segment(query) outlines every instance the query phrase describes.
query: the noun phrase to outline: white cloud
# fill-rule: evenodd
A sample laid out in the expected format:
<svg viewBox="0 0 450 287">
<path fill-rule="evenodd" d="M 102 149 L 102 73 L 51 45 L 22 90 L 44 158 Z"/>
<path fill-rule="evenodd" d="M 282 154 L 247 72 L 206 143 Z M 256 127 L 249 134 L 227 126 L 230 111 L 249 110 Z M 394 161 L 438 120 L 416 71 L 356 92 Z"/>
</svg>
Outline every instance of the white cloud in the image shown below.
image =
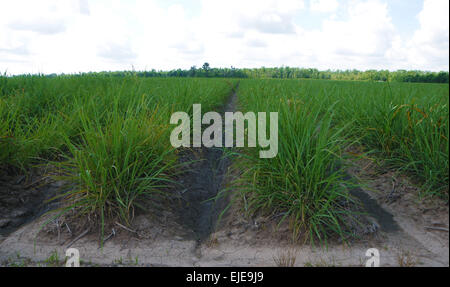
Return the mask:
<svg viewBox="0 0 450 287">
<path fill-rule="evenodd" d="M 310 0 L 310 9 L 313 11 L 327 13 L 336 11 L 339 5 L 339 2 L 336 0 Z"/>
<path fill-rule="evenodd" d="M 449 43 L 449 1 L 443 0 L 425 0 L 423 9 L 418 16 L 420 24 L 420 28 L 414 35 L 413 41 L 418 44 L 430 45 L 437 49 L 448 49 Z"/>
<path fill-rule="evenodd" d="M 97 55 L 104 58 L 114 61 L 120 62 L 132 60 L 136 58 L 137 56 L 132 50 L 130 46 L 125 44 L 125 45 L 118 44 L 114 43 L 111 43 L 111 44 L 101 47 L 98 52 Z"/>
<path fill-rule="evenodd" d="M 329 52 L 333 52 L 339 55 L 343 55 L 382 56 L 390 46 L 392 36 L 395 31 L 388 13 L 387 5 L 378 1 L 371 0 L 366 2 L 355 2 L 355 5 L 350 7 L 348 11 L 348 20 L 343 21 L 329 20 L 325 21 L 320 35 L 325 38 L 328 43 L 327 47 Z"/>
<path fill-rule="evenodd" d="M 414 61 L 416 68 L 425 67 L 428 69 L 432 69 L 435 67 L 448 70 L 449 56 L 449 0 L 425 0 L 423 10 L 419 13 L 418 17 L 420 24 L 420 28 L 416 31 L 410 44 L 411 49 L 408 49 L 409 53 L 409 60 Z"/>
<path fill-rule="evenodd" d="M 79 0 L 78 2 L 79 8 L 79 12 L 82 14 L 86 15 L 90 15 L 90 12 L 88 0 Z"/>
<path fill-rule="evenodd" d="M 29 31 L 36 32 L 40 34 L 52 34 L 61 33 L 66 30 L 66 25 L 63 19 L 47 19 L 43 18 L 41 19 L 24 19 L 12 21 L 9 25 L 9 29 L 10 28 L 14 30 L 25 31 Z"/>
<path fill-rule="evenodd" d="M 352 69 L 354 68 L 363 70 L 370 69 L 390 69 L 394 68 L 388 60 L 387 55 L 392 47 L 396 32 L 390 16 L 387 4 L 378 0 L 360 1 L 352 0 L 344 11 L 345 17 L 340 17 L 339 21 L 335 15 L 331 15 L 323 21 L 322 28 L 310 31 L 305 31 L 300 35 L 299 48 L 297 54 L 300 58 L 303 54 L 303 66 L 310 66 L 317 67 L 321 69 Z"/>
<path fill-rule="evenodd" d="M 242 31 L 253 30 L 263 33 L 278 34 L 292 33 L 295 29 L 293 22 L 293 18 L 299 10 L 303 9 L 304 5 L 303 1 L 287 0 L 283 1 L 269 0 L 248 0 L 244 1 L 236 0 L 223 1 L 217 0 L 204 0 L 202 3 L 202 19 L 208 26 L 217 28 L 219 33 L 232 33 L 238 30 Z"/>
<path fill-rule="evenodd" d="M 340 69 L 390 69 L 407 68 L 436 70 L 443 69 L 448 70 L 448 1 L 425 0 L 423 11 L 417 17 L 420 27 L 409 39 L 400 37 L 392 21 L 388 4 L 383 0 L 350 0 L 338 3 L 333 0 L 311 0 L 306 8 L 304 1 L 246 0 L 202 0 L 201 9 L 192 15 L 188 11 L 190 7 L 177 4 L 164 7 L 160 1 L 150 0 L 118 1 L 60 0 L 26 1 L 4 1 L 0 13 L 0 73 L 7 69 L 12 73 L 42 72 L 51 73 L 129 69 L 133 66 L 137 69 L 161 69 L 188 68 L 193 65 L 200 66 L 205 60 L 213 66 L 229 67 L 292 66 Z M 300 26 L 299 17 L 312 11 L 313 16 L 321 20 L 322 25 L 315 29 L 305 29 Z"/>
<path fill-rule="evenodd" d="M 29 31 L 44 34 L 51 34 L 64 32 L 67 23 L 73 15 L 72 13 L 78 3 L 66 0 L 58 1 L 50 1 L 46 0 L 42 1 L 31 1 L 17 0 L 2 4 L 1 23 L 13 30 L 22 31 Z"/>
</svg>

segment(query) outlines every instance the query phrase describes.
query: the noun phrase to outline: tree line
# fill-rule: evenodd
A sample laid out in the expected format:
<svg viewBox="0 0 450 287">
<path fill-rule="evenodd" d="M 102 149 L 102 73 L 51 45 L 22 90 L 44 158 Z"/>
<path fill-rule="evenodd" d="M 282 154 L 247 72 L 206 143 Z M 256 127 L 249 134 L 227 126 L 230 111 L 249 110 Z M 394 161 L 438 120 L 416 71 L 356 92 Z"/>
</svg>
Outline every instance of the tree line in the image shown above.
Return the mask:
<svg viewBox="0 0 450 287">
<path fill-rule="evenodd" d="M 414 70 L 399 70 L 395 71 L 381 70 L 368 70 L 364 71 L 354 70 L 320 70 L 313 68 L 277 67 L 268 68 L 264 67 L 258 68 L 211 68 L 208 63 L 204 63 L 200 69 L 193 65 L 189 70 L 178 69 L 167 71 L 158 71 L 154 69 L 147 71 L 126 71 L 106 72 L 94 73 L 97 74 L 106 74 L 116 77 L 122 77 L 128 75 L 134 75 L 140 77 L 210 77 L 233 78 L 267 78 L 290 79 L 325 79 L 332 80 L 363 81 L 378 81 L 409 82 L 432 83 L 449 83 L 449 72 L 433 72 Z M 53 73 L 51 76 L 57 76 Z"/>
</svg>

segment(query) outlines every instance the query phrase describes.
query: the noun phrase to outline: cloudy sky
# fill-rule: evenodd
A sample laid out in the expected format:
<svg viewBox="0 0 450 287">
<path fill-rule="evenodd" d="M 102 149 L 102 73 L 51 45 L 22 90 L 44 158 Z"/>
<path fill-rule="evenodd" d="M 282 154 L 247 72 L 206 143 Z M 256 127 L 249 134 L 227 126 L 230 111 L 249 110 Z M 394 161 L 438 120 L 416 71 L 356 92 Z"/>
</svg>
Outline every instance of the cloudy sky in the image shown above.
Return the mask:
<svg viewBox="0 0 450 287">
<path fill-rule="evenodd" d="M 208 61 L 212 67 L 271 67 L 275 66 L 312 67 L 320 69 L 415 69 L 435 71 L 449 70 L 449 0 L 233 0 L 131 0 L 122 1 L 100 0 L 0 0 L 0 72 L 9 74 L 30 73 L 67 73 L 109 70 L 129 70 L 189 68 L 194 65 L 199 66 Z"/>
</svg>

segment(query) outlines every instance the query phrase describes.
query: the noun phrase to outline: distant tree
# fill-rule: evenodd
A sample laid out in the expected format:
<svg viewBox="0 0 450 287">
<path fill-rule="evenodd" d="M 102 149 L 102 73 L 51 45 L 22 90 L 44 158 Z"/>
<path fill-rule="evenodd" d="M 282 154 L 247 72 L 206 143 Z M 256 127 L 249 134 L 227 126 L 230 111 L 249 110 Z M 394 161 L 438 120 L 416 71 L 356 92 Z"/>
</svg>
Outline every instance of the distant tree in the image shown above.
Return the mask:
<svg viewBox="0 0 450 287">
<path fill-rule="evenodd" d="M 188 73 L 189 78 L 190 77 L 195 77 L 196 75 L 196 73 L 197 69 L 195 65 L 193 67 L 192 65 Z"/>
<path fill-rule="evenodd" d="M 202 67 L 202 68 L 204 72 L 206 77 L 210 76 L 209 75 L 210 67 L 209 63 L 205 62 Z"/>
</svg>

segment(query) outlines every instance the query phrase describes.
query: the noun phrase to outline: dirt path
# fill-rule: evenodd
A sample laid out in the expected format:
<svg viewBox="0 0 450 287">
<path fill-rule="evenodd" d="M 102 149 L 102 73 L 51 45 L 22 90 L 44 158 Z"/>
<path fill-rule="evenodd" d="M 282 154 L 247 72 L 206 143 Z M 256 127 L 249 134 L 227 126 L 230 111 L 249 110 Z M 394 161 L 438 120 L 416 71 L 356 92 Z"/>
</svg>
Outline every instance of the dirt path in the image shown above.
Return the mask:
<svg viewBox="0 0 450 287">
<path fill-rule="evenodd" d="M 196 161 L 189 165 L 187 170 L 180 180 L 183 185 L 182 196 L 182 205 L 179 211 L 179 216 L 182 224 L 192 231 L 192 235 L 198 246 L 215 230 L 217 220 L 221 212 L 225 207 L 227 203 L 226 198 L 222 198 L 214 199 L 222 188 L 226 173 L 230 163 L 229 159 L 225 155 L 224 148 L 219 148 L 215 147 L 209 148 L 204 147 L 200 148 L 195 148 L 185 151 L 183 156 L 185 160 Z M 222 119 L 225 112 L 234 111 L 237 97 L 236 92 L 237 87 L 234 87 L 232 92 L 222 112 Z M 225 134 L 224 121 L 222 131 L 223 146 L 224 146 Z"/>
</svg>

